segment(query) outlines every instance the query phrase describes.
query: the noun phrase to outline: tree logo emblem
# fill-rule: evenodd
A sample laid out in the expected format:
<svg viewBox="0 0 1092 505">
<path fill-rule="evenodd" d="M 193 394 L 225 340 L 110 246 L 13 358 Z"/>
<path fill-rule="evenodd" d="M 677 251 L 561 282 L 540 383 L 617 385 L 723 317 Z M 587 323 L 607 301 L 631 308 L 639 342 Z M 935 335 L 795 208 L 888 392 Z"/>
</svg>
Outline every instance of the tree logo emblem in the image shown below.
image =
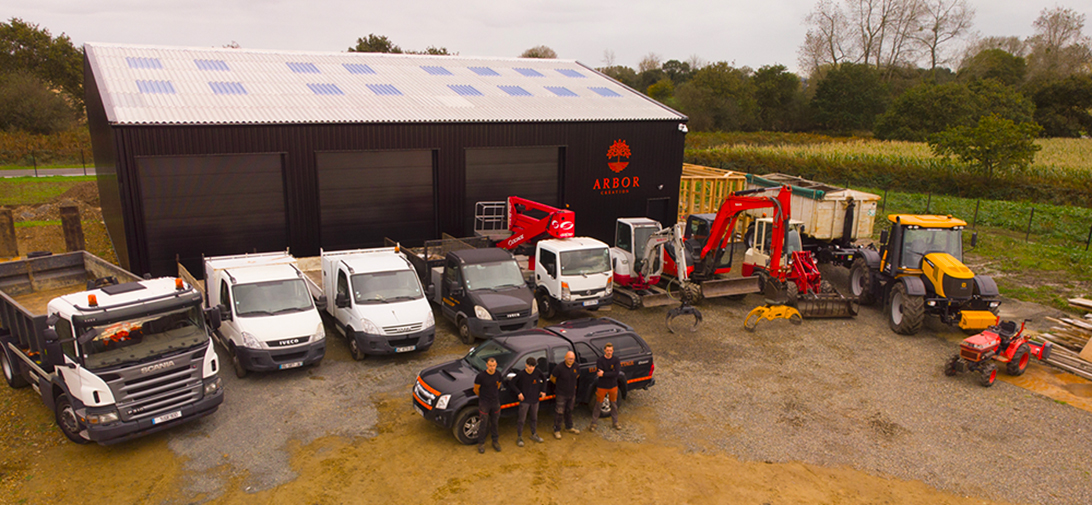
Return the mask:
<svg viewBox="0 0 1092 505">
<path fill-rule="evenodd" d="M 608 160 L 615 159 L 615 161 L 608 161 L 608 165 L 611 170 L 616 173 L 620 172 L 628 166 L 628 161 L 622 161 L 622 158 L 629 158 L 631 154 L 630 148 L 624 140 L 616 140 L 610 147 L 608 150 L 607 155 Z"/>
</svg>

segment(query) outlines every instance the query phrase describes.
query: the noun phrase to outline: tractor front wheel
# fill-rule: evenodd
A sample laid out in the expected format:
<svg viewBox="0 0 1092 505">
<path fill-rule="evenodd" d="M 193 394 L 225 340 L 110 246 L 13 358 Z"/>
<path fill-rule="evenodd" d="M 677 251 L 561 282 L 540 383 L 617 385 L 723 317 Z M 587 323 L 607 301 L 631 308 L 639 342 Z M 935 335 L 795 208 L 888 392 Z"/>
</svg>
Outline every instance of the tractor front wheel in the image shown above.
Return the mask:
<svg viewBox="0 0 1092 505">
<path fill-rule="evenodd" d="M 981 372 L 980 379 L 980 384 L 984 387 L 991 387 L 994 383 L 996 379 L 997 373 L 997 369 L 995 364 L 991 363 L 983 368 Z"/>
<path fill-rule="evenodd" d="M 1027 343 L 1022 343 L 1018 348 L 1009 362 L 1006 367 L 1006 372 L 1011 376 L 1020 376 L 1025 372 L 1030 359 L 1030 349 Z"/>
<path fill-rule="evenodd" d="M 950 359 L 944 369 L 944 374 L 949 377 L 954 376 L 959 372 L 960 366 L 959 367 L 961 357 L 957 354 Z"/>
<path fill-rule="evenodd" d="M 890 296 L 889 321 L 891 329 L 897 333 L 907 335 L 913 335 L 919 331 L 924 321 L 924 297 L 911 295 L 908 294 L 905 284 L 897 283 L 892 289 Z"/>
</svg>

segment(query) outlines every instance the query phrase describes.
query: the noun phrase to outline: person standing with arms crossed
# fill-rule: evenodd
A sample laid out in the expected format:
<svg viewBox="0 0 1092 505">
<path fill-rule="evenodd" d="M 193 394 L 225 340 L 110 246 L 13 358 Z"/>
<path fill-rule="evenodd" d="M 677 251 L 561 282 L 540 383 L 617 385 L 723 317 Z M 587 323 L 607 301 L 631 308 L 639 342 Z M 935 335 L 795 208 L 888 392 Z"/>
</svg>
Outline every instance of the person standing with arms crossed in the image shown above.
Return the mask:
<svg viewBox="0 0 1092 505">
<path fill-rule="evenodd" d="M 544 389 L 545 379 L 541 372 L 537 371 L 535 358 L 527 357 L 525 369 L 519 371 L 509 383 L 512 391 L 516 393 L 520 402 L 519 407 L 517 425 L 517 446 L 524 447 L 522 436 L 523 428 L 529 413 L 530 415 L 530 440 L 541 443 L 543 439 L 537 435 L 537 419 L 540 399 L 546 396 Z"/>
<path fill-rule="evenodd" d="M 588 430 L 593 432 L 596 430 L 598 419 L 601 414 L 601 406 L 605 397 L 609 397 L 609 401 L 613 428 L 617 430 L 621 429 L 618 419 L 617 397 L 618 393 L 618 378 L 621 366 L 620 361 L 617 357 L 613 357 L 613 345 L 608 342 L 604 347 L 604 355 L 596 360 L 597 386 L 595 408 L 592 409 L 592 420 Z"/>
<path fill-rule="evenodd" d="M 498 452 L 502 451 L 499 442 L 499 424 L 500 410 L 499 391 L 502 381 L 500 374 L 496 369 L 497 363 L 495 358 L 489 357 L 486 363 L 486 370 L 481 372 L 476 376 L 473 388 L 474 392 L 478 397 L 480 418 L 478 436 L 478 453 L 485 453 L 485 442 L 488 432 L 492 437 L 492 447 Z"/>
<path fill-rule="evenodd" d="M 570 351 L 565 354 L 564 362 L 560 363 L 552 370 L 550 379 L 555 385 L 555 402 L 554 435 L 555 439 L 561 439 L 561 425 L 563 419 L 567 431 L 577 435 L 581 432 L 573 426 L 572 416 L 579 377 L 579 368 L 575 366 L 575 353 Z"/>
</svg>

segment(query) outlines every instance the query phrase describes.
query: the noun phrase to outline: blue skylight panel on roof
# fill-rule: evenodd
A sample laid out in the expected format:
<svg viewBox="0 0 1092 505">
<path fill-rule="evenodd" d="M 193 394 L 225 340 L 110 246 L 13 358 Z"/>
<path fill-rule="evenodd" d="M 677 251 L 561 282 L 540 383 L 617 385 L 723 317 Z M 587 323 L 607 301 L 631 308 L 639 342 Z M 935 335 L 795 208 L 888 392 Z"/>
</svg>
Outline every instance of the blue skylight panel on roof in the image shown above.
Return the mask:
<svg viewBox="0 0 1092 505">
<path fill-rule="evenodd" d="M 377 72 L 369 66 L 365 64 L 347 63 L 343 65 L 349 73 L 354 74 L 376 74 Z"/>
<path fill-rule="evenodd" d="M 177 94 L 171 82 L 167 81 L 136 80 L 138 89 L 141 93 L 150 94 Z"/>
<path fill-rule="evenodd" d="M 400 91 L 392 85 L 388 84 L 366 84 L 367 88 L 377 95 L 381 95 L 396 96 L 402 95 L 401 91 Z"/>
<path fill-rule="evenodd" d="M 602 87 L 589 87 L 590 90 L 604 97 L 621 97 L 622 95 L 608 88 Z"/>
<path fill-rule="evenodd" d="M 524 96 L 528 97 L 533 95 L 527 91 L 520 86 L 508 85 L 498 85 L 498 88 L 505 92 L 511 96 Z"/>
<path fill-rule="evenodd" d="M 427 72 L 428 74 L 433 75 L 453 75 L 450 71 L 445 68 L 441 66 L 421 66 L 420 68 Z"/>
<path fill-rule="evenodd" d="M 558 86 L 545 86 L 545 88 L 560 97 L 578 97 L 578 95 L 567 88 Z"/>
<path fill-rule="evenodd" d="M 514 68 L 514 70 L 523 75 L 527 77 L 544 77 L 544 75 L 533 69 L 527 68 Z"/>
<path fill-rule="evenodd" d="M 482 92 L 473 87 L 469 85 L 449 85 L 447 86 L 458 94 L 464 96 L 484 96 Z"/>
<path fill-rule="evenodd" d="M 570 69 L 556 69 L 556 71 L 568 77 L 575 78 L 586 78 L 586 76 L 574 70 Z"/>
<path fill-rule="evenodd" d="M 478 75 L 483 76 L 500 76 L 500 74 L 491 68 L 487 67 L 467 67 L 472 71 Z"/>
<path fill-rule="evenodd" d="M 326 83 L 310 83 L 306 85 L 311 91 L 317 95 L 344 95 L 344 92 L 334 84 Z"/>
<path fill-rule="evenodd" d="M 158 58 L 130 57 L 126 57 L 126 60 L 129 67 L 135 69 L 163 69 L 162 64 Z"/>
<path fill-rule="evenodd" d="M 292 62 L 287 62 L 286 65 L 295 73 L 312 73 L 316 74 L 320 73 L 320 72 L 316 65 L 312 63 Z"/>
<path fill-rule="evenodd" d="M 224 60 L 206 60 L 198 59 L 194 61 L 198 69 L 202 70 L 217 71 L 231 71 Z"/>
<path fill-rule="evenodd" d="M 248 94 L 246 90 L 240 82 L 209 82 L 209 84 L 214 93 L 218 95 L 244 95 Z"/>
</svg>

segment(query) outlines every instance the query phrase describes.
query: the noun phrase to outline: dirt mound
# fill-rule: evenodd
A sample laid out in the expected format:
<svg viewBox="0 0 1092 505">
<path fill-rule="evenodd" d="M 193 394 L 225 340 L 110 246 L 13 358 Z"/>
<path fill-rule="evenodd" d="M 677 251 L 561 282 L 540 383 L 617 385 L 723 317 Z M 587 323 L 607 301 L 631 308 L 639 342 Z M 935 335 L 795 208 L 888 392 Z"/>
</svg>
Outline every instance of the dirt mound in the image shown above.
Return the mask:
<svg viewBox="0 0 1092 505">
<path fill-rule="evenodd" d="M 75 186 L 58 196 L 54 201 L 69 200 L 73 200 L 81 202 L 94 207 L 99 207 L 100 203 L 99 192 L 97 182 L 93 181 L 86 181 Z"/>
</svg>

